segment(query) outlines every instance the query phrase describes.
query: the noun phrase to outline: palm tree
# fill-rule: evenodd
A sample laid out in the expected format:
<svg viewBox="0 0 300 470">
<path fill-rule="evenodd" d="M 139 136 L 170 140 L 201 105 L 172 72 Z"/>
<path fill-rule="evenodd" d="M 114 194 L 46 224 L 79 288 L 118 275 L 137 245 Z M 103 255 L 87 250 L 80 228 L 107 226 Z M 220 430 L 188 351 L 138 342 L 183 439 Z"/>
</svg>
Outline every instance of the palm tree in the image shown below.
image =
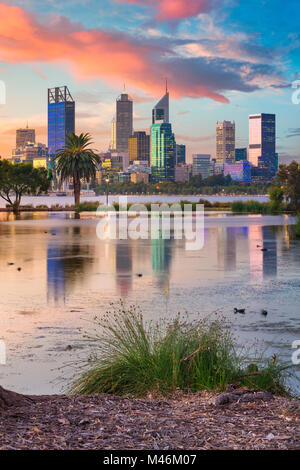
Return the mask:
<svg viewBox="0 0 300 470">
<path fill-rule="evenodd" d="M 55 158 L 57 161 L 57 172 L 59 172 L 62 180 L 66 180 L 71 177 L 73 180 L 75 204 L 76 205 L 80 204 L 81 181 L 83 178 L 88 182 L 96 176 L 96 170 L 100 160 L 99 156 L 95 154 L 93 150 L 89 147 L 92 142 L 91 137 L 89 133 L 77 135 L 73 133 L 67 135 L 65 147 L 58 152 Z"/>
</svg>

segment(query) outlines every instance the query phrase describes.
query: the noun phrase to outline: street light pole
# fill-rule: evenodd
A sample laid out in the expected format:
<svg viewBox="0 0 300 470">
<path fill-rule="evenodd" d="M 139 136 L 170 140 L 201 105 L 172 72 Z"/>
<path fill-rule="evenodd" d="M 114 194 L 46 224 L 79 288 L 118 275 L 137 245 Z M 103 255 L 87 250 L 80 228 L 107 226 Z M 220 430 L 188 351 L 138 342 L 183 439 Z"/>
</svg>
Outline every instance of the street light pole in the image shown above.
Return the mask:
<svg viewBox="0 0 300 470">
<path fill-rule="evenodd" d="M 109 186 L 109 178 L 106 178 L 105 182 L 106 180 L 106 204 L 107 208 L 108 206 L 109 200 L 108 202 L 109 194 L 109 190 L 108 192 Z"/>
</svg>

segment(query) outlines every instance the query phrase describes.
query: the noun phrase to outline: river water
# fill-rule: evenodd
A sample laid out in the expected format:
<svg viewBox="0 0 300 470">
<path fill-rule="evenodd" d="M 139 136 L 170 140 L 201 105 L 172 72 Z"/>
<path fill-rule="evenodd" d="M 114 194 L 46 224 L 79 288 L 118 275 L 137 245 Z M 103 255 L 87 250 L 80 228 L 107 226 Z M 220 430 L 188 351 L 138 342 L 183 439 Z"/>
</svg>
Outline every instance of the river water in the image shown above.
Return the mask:
<svg viewBox="0 0 300 470">
<path fill-rule="evenodd" d="M 0 219 L 0 339 L 6 343 L 7 363 L 0 366 L 0 384 L 15 391 L 35 394 L 60 392 L 70 379 L 71 372 L 60 367 L 89 355 L 89 347 L 83 336 L 91 327 L 90 321 L 97 315 L 101 316 L 109 307 L 110 303 L 122 299 L 128 304 L 140 305 L 147 319 L 157 319 L 188 311 L 193 316 L 224 315 L 231 321 L 238 343 L 247 346 L 257 339 L 259 347 L 268 348 L 270 356 L 275 352 L 287 361 L 291 361 L 293 341 L 300 340 L 300 242 L 291 238 L 291 224 L 295 223 L 295 218 L 284 216 L 234 216 L 227 214 L 211 214 L 205 218 L 205 247 L 198 251 L 185 251 L 185 240 L 99 240 L 96 235 L 97 219 L 91 215 L 76 221 L 70 213 L 40 213 L 24 214 L 19 221 L 2 212 Z M 246 308 L 246 315 L 234 315 L 233 308 Z M 261 308 L 269 311 L 267 318 L 261 315 Z M 269 251 L 260 251 L 263 246 Z"/>
</svg>

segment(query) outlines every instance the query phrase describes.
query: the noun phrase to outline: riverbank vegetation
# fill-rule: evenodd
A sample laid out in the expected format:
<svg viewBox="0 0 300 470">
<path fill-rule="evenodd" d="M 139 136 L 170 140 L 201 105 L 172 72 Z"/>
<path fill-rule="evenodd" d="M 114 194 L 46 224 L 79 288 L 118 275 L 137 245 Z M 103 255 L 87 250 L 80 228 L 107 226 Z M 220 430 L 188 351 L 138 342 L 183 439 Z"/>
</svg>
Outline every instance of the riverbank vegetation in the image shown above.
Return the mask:
<svg viewBox="0 0 300 470">
<path fill-rule="evenodd" d="M 27 195 L 39 195 L 48 191 L 50 184 L 47 171 L 43 168 L 34 168 L 31 163 L 22 163 L 15 165 L 6 160 L 0 160 L 0 197 L 6 201 L 9 209 L 11 209 L 16 214 L 19 212 L 21 203 L 22 196 Z"/>
<path fill-rule="evenodd" d="M 278 173 L 277 178 L 280 184 L 287 202 L 291 210 L 298 212 L 300 212 L 300 166 L 299 162 L 294 161 L 287 165 L 280 165 Z"/>
<path fill-rule="evenodd" d="M 257 183 L 253 184 L 236 182 L 232 181 L 231 177 L 220 175 L 213 175 L 203 180 L 201 174 L 190 178 L 189 182 L 173 182 L 169 181 L 158 183 L 137 183 L 125 182 L 119 183 L 112 180 L 109 183 L 109 193 L 127 195 L 135 194 L 140 195 L 197 195 L 201 194 L 210 195 L 266 195 L 271 184 L 267 183 Z M 103 182 L 102 184 L 94 188 L 97 195 L 102 195 L 106 194 L 107 188 L 107 183 Z"/>
<path fill-rule="evenodd" d="M 145 323 L 143 316 L 137 308 L 131 307 L 128 311 L 122 304 L 116 311 L 110 312 L 101 320 L 95 318 L 95 334 L 88 336 L 95 348 L 87 362 L 80 365 L 81 375 L 75 380 L 70 389 L 72 393 L 86 394 L 103 393 L 138 397 L 154 392 L 165 395 L 172 394 L 179 390 L 196 392 L 202 390 L 224 390 L 228 384 L 270 391 L 278 395 L 287 393 L 285 381 L 291 366 L 284 365 L 274 356 L 268 359 L 261 356 L 254 357 L 238 352 L 229 325 L 222 319 L 208 319 L 191 321 L 179 315 L 168 323 L 164 321 Z"/>
<path fill-rule="evenodd" d="M 184 210 L 185 205 L 190 205 L 193 211 L 196 211 L 198 205 L 204 205 L 205 210 L 231 210 L 232 204 L 231 202 L 219 202 L 217 201 L 212 203 L 205 199 L 199 199 L 197 202 L 193 202 L 186 200 L 179 201 L 173 204 L 179 204 L 182 210 Z M 99 202 L 93 201 L 89 202 L 83 202 L 76 206 L 76 210 L 79 212 L 93 212 L 97 211 L 99 207 L 107 208 L 107 207 L 104 203 L 100 206 Z M 156 202 L 142 203 L 136 202 L 138 203 L 127 203 L 127 211 L 136 204 L 146 206 L 147 211 L 151 211 L 152 204 L 158 205 L 162 206 L 162 209 L 170 207 L 167 203 L 167 206 L 160 202 Z M 116 202 L 111 203 L 113 204 L 109 204 L 109 208 L 118 212 L 120 209 L 120 205 Z"/>
</svg>

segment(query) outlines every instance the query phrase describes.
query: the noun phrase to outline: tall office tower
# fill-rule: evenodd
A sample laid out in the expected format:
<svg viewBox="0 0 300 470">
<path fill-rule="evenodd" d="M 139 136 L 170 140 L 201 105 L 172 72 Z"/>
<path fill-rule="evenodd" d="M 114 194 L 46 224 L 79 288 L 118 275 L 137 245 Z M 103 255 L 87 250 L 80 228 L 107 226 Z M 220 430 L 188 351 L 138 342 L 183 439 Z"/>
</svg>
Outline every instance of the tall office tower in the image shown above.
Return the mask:
<svg viewBox="0 0 300 470">
<path fill-rule="evenodd" d="M 150 164 L 150 135 L 148 135 L 143 130 L 138 132 L 134 132 L 133 136 L 129 138 L 129 158 L 130 162 L 137 161 L 137 160 L 142 161 L 146 161 Z"/>
<path fill-rule="evenodd" d="M 16 149 L 20 149 L 25 147 L 28 143 L 35 143 L 35 130 L 33 129 L 29 129 L 27 125 L 27 127 L 23 129 L 17 129 L 16 132 Z"/>
<path fill-rule="evenodd" d="M 236 148 L 235 151 L 235 160 L 236 162 L 243 161 L 247 161 L 247 148 Z"/>
<path fill-rule="evenodd" d="M 207 179 L 210 175 L 211 161 L 211 155 L 209 154 L 194 154 L 193 157 L 193 173 L 192 171 L 193 176 L 195 176 L 201 174 L 203 179 Z"/>
<path fill-rule="evenodd" d="M 57 152 L 65 146 L 66 142 L 66 136 L 71 133 L 75 133 L 75 103 L 67 86 L 59 87 L 48 89 L 48 146 L 49 156 L 53 158 Z"/>
<path fill-rule="evenodd" d="M 162 99 L 156 104 L 152 111 L 152 124 L 161 123 L 169 123 L 169 94 L 167 86 L 166 87 L 166 92 Z"/>
<path fill-rule="evenodd" d="M 112 151 L 116 151 L 116 121 L 115 117 L 114 117 L 111 123 L 111 136 L 110 145 L 109 149 Z"/>
<path fill-rule="evenodd" d="M 133 129 L 133 102 L 129 98 L 128 94 L 123 93 L 116 101 L 116 148 L 117 152 L 128 153 L 129 149 L 128 148 L 129 139 L 132 135 Z"/>
<path fill-rule="evenodd" d="M 249 160 L 253 168 L 255 176 L 261 179 L 270 180 L 276 175 L 277 168 L 276 145 L 276 116 L 273 114 L 257 114 L 249 116 Z"/>
<path fill-rule="evenodd" d="M 175 175 L 176 149 L 176 144 L 174 135 L 172 131 L 172 127 L 170 123 L 157 123 L 152 125 L 151 130 L 151 166 L 152 180 L 155 182 L 174 181 Z"/>
<path fill-rule="evenodd" d="M 231 163 L 229 162 L 234 162 L 235 158 L 235 123 L 228 121 L 217 122 L 216 129 L 216 162 L 220 164 Z"/>
<path fill-rule="evenodd" d="M 185 145 L 181 145 L 177 144 L 176 147 L 176 165 L 181 164 L 185 164 L 186 162 L 186 147 Z"/>
</svg>

